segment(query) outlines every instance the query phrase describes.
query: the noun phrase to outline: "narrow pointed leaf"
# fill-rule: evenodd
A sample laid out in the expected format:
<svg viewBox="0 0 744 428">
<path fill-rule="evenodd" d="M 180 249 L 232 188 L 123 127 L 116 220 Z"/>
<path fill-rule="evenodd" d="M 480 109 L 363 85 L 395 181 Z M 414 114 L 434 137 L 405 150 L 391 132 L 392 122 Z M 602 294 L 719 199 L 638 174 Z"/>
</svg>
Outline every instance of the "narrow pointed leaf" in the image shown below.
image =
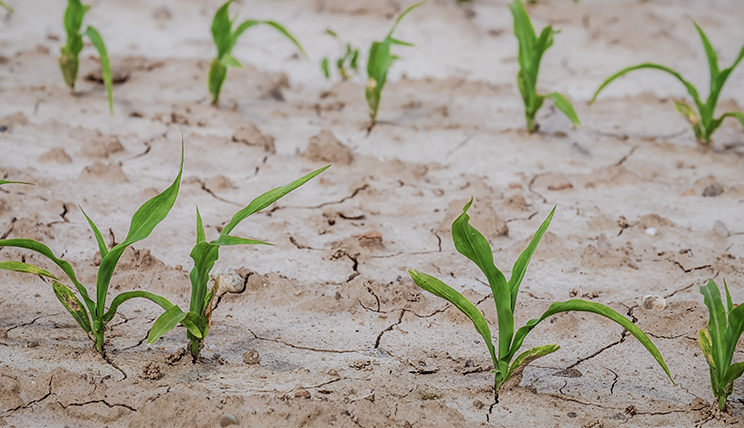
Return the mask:
<svg viewBox="0 0 744 428">
<path fill-rule="evenodd" d="M 321 69 L 326 79 L 330 79 L 330 72 L 329 59 L 327 58 L 323 58 L 321 64 Z"/>
<path fill-rule="evenodd" d="M 217 56 L 218 58 L 229 52 L 232 42 L 230 33 L 232 24 L 229 15 L 229 6 L 232 4 L 233 0 L 229 0 L 220 7 L 216 12 L 213 19 L 211 30 L 214 42 L 218 52 Z"/>
<path fill-rule="evenodd" d="M 113 299 L 108 311 L 104 315 L 101 321 L 105 324 L 112 320 L 121 304 L 133 298 L 144 298 L 153 302 L 165 310 L 170 308 L 174 305 L 165 298 L 146 291 L 132 291 L 128 292 L 124 292 L 118 295 Z"/>
<path fill-rule="evenodd" d="M 712 355 L 712 343 L 711 338 L 709 334 L 706 329 L 700 329 L 698 336 L 698 343 L 704 355 L 706 360 L 710 367 L 715 368 L 716 365 Z"/>
<path fill-rule="evenodd" d="M 81 211 L 84 215 L 90 226 L 93 232 L 98 245 L 100 254 L 102 258 L 106 256 L 108 252 L 108 248 L 100 231 L 91 218 L 86 214 L 84 210 L 80 207 Z"/>
<path fill-rule="evenodd" d="M 99 53 L 102 76 L 106 89 L 110 113 L 113 117 L 114 110 L 113 109 L 113 88 L 112 73 L 109 59 L 103 39 L 95 28 L 88 26 L 85 33 Z"/>
<path fill-rule="evenodd" d="M 716 53 L 705 33 L 699 25 L 693 19 L 693 23 L 697 30 L 699 34 L 702 41 L 708 62 L 709 66 L 711 79 L 716 79 L 720 71 L 719 69 L 718 58 Z"/>
<path fill-rule="evenodd" d="M 506 376 L 503 381 L 504 382 L 508 381 L 513 376 L 520 373 L 530 363 L 539 358 L 552 353 L 560 349 L 560 346 L 556 344 L 550 344 L 536 347 L 524 352 L 515 358 Z"/>
<path fill-rule="evenodd" d="M 643 346 L 648 350 L 670 379 L 674 383 L 667 366 L 657 348 L 644 332 L 629 320 L 612 309 L 598 303 L 575 299 L 564 302 L 559 302 L 553 303 L 543 315 L 538 319 L 531 320 L 524 326 L 519 329 L 514 336 L 514 340 L 507 361 L 518 351 L 522 344 L 525 337 L 537 324 L 551 316 L 563 312 L 579 311 L 594 313 L 605 317 L 615 322 L 624 328 L 640 341 Z"/>
<path fill-rule="evenodd" d="M 57 298 L 73 317 L 83 330 L 88 334 L 92 333 L 89 315 L 84 306 L 69 288 L 62 284 L 55 281 L 53 284 L 53 290 Z"/>
<path fill-rule="evenodd" d="M 520 286 L 526 272 L 527 267 L 542 237 L 548 228 L 555 212 L 555 206 L 546 219 L 535 233 L 529 244 L 520 255 L 513 267 L 511 277 L 508 284 L 511 298 L 511 306 L 513 312 L 514 310 Z"/>
<path fill-rule="evenodd" d="M 557 109 L 563 113 L 572 123 L 575 127 L 579 128 L 581 125 L 578 115 L 570 101 L 566 97 L 559 93 L 553 92 L 545 96 L 549 99 L 552 100 Z"/>
<path fill-rule="evenodd" d="M 0 180 L 0 185 L 9 184 L 20 184 L 31 185 L 35 185 L 32 183 L 18 181 Z"/>
<path fill-rule="evenodd" d="M 1 7 L 5 9 L 10 13 L 13 13 L 14 11 L 14 9 L 10 6 L 4 2 L 2 1 L 0 1 L 0 7 Z"/>
<path fill-rule="evenodd" d="M 492 341 L 490 329 L 485 319 L 479 309 L 461 294 L 449 286 L 433 276 L 413 270 L 408 269 L 411 277 L 418 286 L 431 293 L 446 300 L 455 306 L 473 322 L 476 330 L 483 338 L 487 346 L 495 367 L 498 368 L 497 359 Z"/>
<path fill-rule="evenodd" d="M 49 272 L 39 267 L 25 263 L 21 262 L 11 261 L 0 262 L 0 270 L 5 270 L 38 275 L 44 276 L 55 280 L 59 279 Z"/>
<path fill-rule="evenodd" d="M 410 6 L 406 9 L 399 15 L 390 31 L 385 39 L 390 39 L 397 28 L 399 24 L 405 16 L 415 9 L 425 4 L 429 0 L 425 0 L 414 4 Z"/>
<path fill-rule="evenodd" d="M 243 65 L 235 58 L 232 55 L 228 54 L 224 54 L 220 59 L 220 61 L 225 67 L 243 68 Z"/>
<path fill-rule="evenodd" d="M 251 215 L 262 210 L 283 197 L 292 191 L 301 186 L 327 169 L 331 166 L 329 165 L 312 172 L 284 186 L 278 187 L 263 194 L 256 198 L 247 206 L 235 214 L 230 222 L 222 229 L 221 236 L 226 236 L 241 222 L 246 218 Z"/>
<path fill-rule="evenodd" d="M 268 245 L 270 246 L 274 244 L 261 241 L 242 238 L 230 235 L 221 235 L 217 240 L 211 241 L 211 244 L 219 246 L 249 245 Z"/>
<path fill-rule="evenodd" d="M 95 308 L 95 304 L 89 297 L 86 289 L 77 279 L 71 265 L 67 262 L 57 258 L 47 246 L 37 241 L 29 239 L 8 239 L 4 240 L 0 240 L 0 247 L 13 247 L 31 250 L 46 257 L 58 266 L 68 277 L 73 283 L 78 292 L 80 293 L 88 309 L 92 312 Z"/>
<path fill-rule="evenodd" d="M 149 332 L 147 342 L 148 344 L 152 344 L 165 334 L 174 328 L 186 318 L 187 314 L 182 311 L 178 306 L 173 306 L 165 311 L 155 322 Z M 191 322 L 192 327 L 188 331 L 200 338 L 201 338 L 201 332 Z"/>
<path fill-rule="evenodd" d="M 704 297 L 704 303 L 707 307 L 709 311 L 709 320 L 707 330 L 710 336 L 712 345 L 712 355 L 715 362 L 715 366 L 720 370 L 724 370 L 730 364 L 730 360 L 725 362 L 725 346 L 724 335 L 727 325 L 726 315 L 721 298 L 719 288 L 713 280 L 709 280 L 708 285 L 699 288 Z"/>
<path fill-rule="evenodd" d="M 303 56 L 307 55 L 304 49 L 300 43 L 287 29 L 277 22 L 273 21 L 264 21 L 264 23 L 272 27 L 278 31 L 291 41 L 297 48 Z"/>
<path fill-rule="evenodd" d="M 206 240 L 205 230 L 204 230 L 202 218 L 199 211 L 198 206 L 196 210 L 197 220 L 197 238 L 196 243 L 205 242 Z"/>
</svg>

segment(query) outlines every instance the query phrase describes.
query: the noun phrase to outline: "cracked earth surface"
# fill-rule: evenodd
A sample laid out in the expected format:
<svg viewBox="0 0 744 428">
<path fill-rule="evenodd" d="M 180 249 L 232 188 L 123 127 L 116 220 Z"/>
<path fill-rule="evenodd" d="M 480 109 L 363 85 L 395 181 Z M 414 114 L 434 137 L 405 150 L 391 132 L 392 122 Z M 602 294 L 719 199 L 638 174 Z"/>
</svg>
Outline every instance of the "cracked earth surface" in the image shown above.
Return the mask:
<svg viewBox="0 0 744 428">
<path fill-rule="evenodd" d="M 321 31 L 329 26 L 359 46 L 368 44 L 404 6 L 399 0 L 314 0 L 258 1 L 239 5 L 243 18 L 275 19 L 287 25 L 306 45 L 311 60 L 296 57 L 287 43 L 268 31 L 256 30 L 240 41 L 235 52 L 247 68 L 230 70 L 219 109 L 209 105 L 204 81 L 212 49 L 207 28 L 217 1 L 97 2 L 86 19 L 104 34 L 119 82 L 115 87 L 115 117 L 110 119 L 90 46 L 84 52 L 75 96 L 62 84 L 56 64 L 63 3 L 43 0 L 46 13 L 39 17 L 28 2 L 0 22 L 0 178 L 28 181 L 37 185 L 0 188 L 0 237 L 39 239 L 74 265 L 83 284 L 95 282 L 97 247 L 78 205 L 94 218 L 110 245 L 124 238 L 133 210 L 173 180 L 182 136 L 186 155 L 181 191 L 174 209 L 149 239 L 126 251 L 113 278 L 110 293 L 141 289 L 159 294 L 184 307 L 189 297 L 189 254 L 194 238 L 194 207 L 198 205 L 208 234 L 215 237 L 234 212 L 262 192 L 331 162 L 332 169 L 239 226 L 238 235 L 273 242 L 274 246 L 223 248 L 217 267 L 236 269 L 246 289 L 220 296 L 201 361 L 194 363 L 183 353 L 185 330 L 179 327 L 152 346 L 145 345 L 148 328 L 160 313 L 150 302 L 128 301 L 109 325 L 106 359 L 101 358 L 53 295 L 49 281 L 0 271 L 0 426 L 97 427 L 213 427 L 228 412 L 243 426 L 374 427 L 556 426 L 565 427 L 720 427 L 740 423 L 744 408 L 743 384 L 736 382 L 730 414 L 713 411 L 706 364 L 695 339 L 708 320 L 698 289 L 709 277 L 727 281 L 735 301 L 744 301 L 744 142 L 739 124 L 727 122 L 716 135 L 713 150 L 698 149 L 687 123 L 672 109 L 672 99 L 685 95 L 677 82 L 651 72 L 617 81 L 591 109 L 586 104 L 602 79 L 621 67 L 649 60 L 673 66 L 701 86 L 707 78 L 702 49 L 687 16 L 693 16 L 707 31 L 724 64 L 729 64 L 744 40 L 743 5 L 733 0 L 700 4 L 690 1 L 542 1 L 530 9 L 537 26 L 551 24 L 562 30 L 543 60 L 541 87 L 566 93 L 574 102 L 584 126 L 576 131 L 549 106 L 539 114 L 540 133 L 526 134 L 515 79 L 516 45 L 504 0 L 465 4 L 436 0 L 407 17 L 398 35 L 418 46 L 402 49 L 385 93 L 378 126 L 367 136 L 362 78 L 338 84 L 322 80 L 316 61 L 337 48 Z M 649 333 L 666 359 L 677 385 L 673 386 L 638 342 L 613 323 L 583 312 L 558 315 L 534 330 L 525 347 L 557 342 L 563 349 L 533 363 L 494 400 L 490 358 L 469 321 L 450 305 L 417 288 L 405 273 L 409 267 L 441 277 L 477 304 L 496 331 L 494 303 L 478 269 L 455 252 L 448 228 L 471 196 L 473 222 L 493 245 L 495 263 L 506 272 L 554 205 L 557 212 L 530 265 L 516 308 L 518 326 L 540 315 L 553 301 L 581 298 L 608 304 Z M 723 109 L 744 107 L 744 71 L 732 74 L 721 101 Z M 0 260 L 23 260 L 54 270 L 37 255 L 13 249 L 1 249 Z M 668 299 L 666 309 L 646 309 L 641 299 L 650 293 Z M 724 192 L 704 198 L 705 189 L 717 184 Z"/>
</svg>

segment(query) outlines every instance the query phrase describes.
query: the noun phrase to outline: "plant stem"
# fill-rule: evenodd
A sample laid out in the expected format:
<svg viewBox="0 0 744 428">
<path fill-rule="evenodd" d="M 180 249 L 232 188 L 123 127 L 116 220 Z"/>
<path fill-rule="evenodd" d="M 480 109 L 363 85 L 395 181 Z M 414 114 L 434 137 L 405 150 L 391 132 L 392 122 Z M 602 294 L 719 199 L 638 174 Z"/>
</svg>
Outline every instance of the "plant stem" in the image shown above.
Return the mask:
<svg viewBox="0 0 744 428">
<path fill-rule="evenodd" d="M 194 338 L 191 341 L 191 343 L 190 350 L 195 363 L 197 361 L 199 356 L 200 342 L 198 339 Z"/>
<path fill-rule="evenodd" d="M 726 397 L 722 395 L 723 396 L 718 397 L 718 406 L 720 410 L 725 410 L 726 406 Z"/>
<path fill-rule="evenodd" d="M 537 131 L 538 127 L 535 120 L 534 115 L 532 115 L 526 114 L 527 128 L 528 132 L 533 133 Z"/>
<path fill-rule="evenodd" d="M 95 345 L 96 349 L 99 354 L 103 355 L 104 351 L 104 335 L 105 327 L 102 329 L 96 329 L 94 333 L 95 339 Z"/>
</svg>

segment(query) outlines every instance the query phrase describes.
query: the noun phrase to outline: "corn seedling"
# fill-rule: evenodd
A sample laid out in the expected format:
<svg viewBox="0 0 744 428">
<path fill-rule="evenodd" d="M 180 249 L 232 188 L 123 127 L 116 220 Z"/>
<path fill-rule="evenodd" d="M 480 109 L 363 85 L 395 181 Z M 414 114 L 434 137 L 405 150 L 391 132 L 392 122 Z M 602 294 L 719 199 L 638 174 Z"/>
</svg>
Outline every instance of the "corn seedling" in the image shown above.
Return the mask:
<svg viewBox="0 0 744 428">
<path fill-rule="evenodd" d="M 712 390 L 720 410 L 726 409 L 726 398 L 733 393 L 733 382 L 744 374 L 744 362 L 732 364 L 733 355 L 738 341 L 744 331 L 744 305 L 734 306 L 727 285 L 724 280 L 728 315 L 722 303 L 720 291 L 717 285 L 713 280 L 709 280 L 707 286 L 699 288 L 704 297 L 704 302 L 709 311 L 709 321 L 707 329 L 700 329 L 698 337 L 698 342 L 704 354 L 710 370 L 710 378 Z"/>
<path fill-rule="evenodd" d="M 335 62 L 336 68 L 343 81 L 351 79 L 354 75 L 358 73 L 358 62 L 359 50 L 353 47 L 351 44 L 343 42 L 337 34 L 328 28 L 325 33 L 331 36 L 338 42 L 340 49 L 340 56 Z M 327 57 L 324 57 L 321 63 L 321 68 L 327 80 L 331 78 L 330 63 L 331 60 Z"/>
<path fill-rule="evenodd" d="M 210 326 L 214 298 L 218 293 L 219 281 L 216 281 L 211 290 L 207 289 L 209 274 L 219 257 L 219 251 L 221 246 L 264 244 L 262 245 L 272 245 L 265 242 L 237 237 L 230 234 L 239 224 L 249 216 L 262 210 L 327 169 L 330 165 L 304 176 L 284 186 L 273 189 L 259 196 L 248 205 L 233 216 L 231 220 L 222 230 L 218 238 L 212 241 L 207 241 L 201 217 L 197 207 L 197 235 L 196 244 L 193 248 L 190 255 L 194 262 L 194 266 L 190 273 L 190 279 L 192 288 L 189 312 L 184 312 L 179 306 L 173 306 L 167 309 L 155 322 L 148 336 L 148 343 L 152 344 L 180 323 L 188 329 L 187 336 L 190 341 L 190 351 L 196 363 L 202 343 L 206 339 Z"/>
<path fill-rule="evenodd" d="M 508 380 L 522 371 L 525 366 L 536 359 L 554 352 L 561 348 L 556 344 L 540 346 L 528 350 L 516 356 L 526 336 L 540 322 L 551 316 L 562 312 L 577 311 L 591 312 L 605 317 L 619 324 L 637 338 L 652 355 L 671 379 L 668 369 L 659 351 L 647 336 L 634 324 L 629 320 L 610 308 L 601 304 L 580 300 L 573 300 L 553 303 L 540 318 L 531 320 L 515 332 L 514 313 L 518 292 L 530 260 L 541 238 L 548 228 L 555 209 L 550 214 L 537 231 L 528 246 L 521 254 L 513 266 L 511 277 L 508 283 L 503 273 L 493 264 L 493 256 L 487 240 L 479 231 L 469 224 L 468 209 L 472 203 L 472 199 L 464 208 L 462 213 L 454 222 L 452 228 L 452 236 L 457 251 L 475 263 L 485 275 L 488 280 L 496 306 L 498 322 L 498 349 L 494 348 L 490 329 L 484 317 L 477 307 L 458 292 L 435 277 L 413 270 L 409 270 L 410 275 L 418 286 L 448 301 L 472 320 L 476 330 L 484 339 L 494 366 L 495 380 L 494 387 L 497 400 L 499 388 Z"/>
<path fill-rule="evenodd" d="M 381 95 L 386 82 L 389 69 L 392 65 L 399 57 L 390 53 L 392 45 L 411 46 L 415 45 L 393 38 L 393 34 L 400 22 L 408 13 L 426 3 L 426 0 L 412 5 L 402 12 L 395 22 L 392 28 L 385 38 L 382 42 L 375 41 L 371 44 L 367 66 L 368 81 L 365 90 L 365 96 L 369 109 L 368 111 L 371 122 L 369 132 L 375 125 L 381 99 Z"/>
<path fill-rule="evenodd" d="M 553 36 L 559 32 L 555 30 L 550 26 L 544 28 L 538 38 L 533 27 L 531 20 L 524 6 L 520 0 L 516 0 L 508 5 L 514 19 L 514 33 L 518 40 L 519 47 L 518 52 L 518 61 L 520 68 L 517 77 L 518 87 L 525 106 L 525 115 L 528 131 L 532 133 L 538 130 L 538 126 L 535 121 L 535 116 L 544 103 L 545 98 L 552 100 L 556 108 L 564 114 L 576 127 L 580 127 L 580 121 L 576 112 L 570 101 L 562 94 L 555 92 L 543 95 L 537 93 L 537 83 L 541 60 L 544 54 L 553 44 Z"/>
<path fill-rule="evenodd" d="M 297 39 L 286 29 L 280 24 L 274 21 L 247 20 L 241 23 L 233 30 L 235 19 L 231 20 L 229 14 L 229 8 L 234 0 L 229 0 L 220 7 L 215 14 L 212 24 L 211 30 L 214 42 L 217 49 L 217 56 L 212 60 L 208 75 L 208 87 L 214 105 L 218 103 L 222 85 L 226 79 L 228 67 L 243 68 L 242 64 L 232 55 L 232 51 L 239 37 L 250 28 L 262 24 L 272 27 L 289 39 L 304 56 L 305 51 Z"/>
<path fill-rule="evenodd" d="M 67 85 L 74 90 L 78 72 L 79 60 L 79 55 L 83 48 L 83 36 L 87 36 L 90 41 L 99 53 L 102 77 L 105 85 L 111 115 L 113 115 L 113 98 L 112 75 L 110 63 L 105 44 L 100 34 L 95 28 L 88 26 L 83 34 L 81 30 L 84 17 L 91 6 L 84 5 L 78 0 L 69 0 L 64 16 L 64 25 L 67 36 L 66 45 L 61 48 L 61 54 L 58 60 L 63 77 Z"/>
<path fill-rule="evenodd" d="M 183 147 L 182 149 L 181 164 L 178 175 L 170 187 L 143 204 L 132 217 L 130 228 L 126 239 L 109 250 L 106 245 L 101 233 L 90 217 L 83 213 L 96 239 L 101 256 L 96 282 L 96 300 L 90 297 L 86 288 L 78 280 L 73 268 L 67 261 L 57 258 L 46 245 L 31 239 L 10 239 L 0 240 L 0 247 L 13 247 L 31 250 L 47 258 L 59 267 L 73 284 L 80 298 L 53 274 L 39 267 L 21 262 L 10 261 L 0 262 L 0 269 L 44 276 L 53 279 L 53 290 L 57 298 L 81 327 L 95 343 L 95 348 L 99 353 L 104 354 L 105 330 L 107 323 L 113 319 L 119 306 L 127 300 L 137 297 L 149 299 L 166 310 L 173 306 L 169 301 L 161 297 L 145 291 L 134 291 L 124 292 L 116 296 L 106 311 L 106 303 L 109 285 L 116 266 L 125 249 L 131 245 L 148 237 L 154 229 L 167 215 L 174 204 L 179 190 L 183 166 Z"/>
<path fill-rule="evenodd" d="M 690 123 L 699 144 L 710 145 L 713 133 L 719 128 L 724 120 L 729 117 L 738 119 L 740 123 L 744 126 L 744 112 L 734 111 L 724 113 L 719 118 L 715 118 L 715 111 L 720 94 L 725 83 L 731 73 L 744 57 L 744 46 L 733 64 L 728 68 L 721 70 L 719 66 L 718 57 L 705 33 L 697 23 L 693 21 L 701 39 L 707 57 L 710 73 L 710 92 L 706 101 L 702 102 L 697 89 L 693 84 L 683 78 L 681 74 L 671 68 L 654 63 L 645 63 L 623 69 L 606 79 L 597 90 L 590 103 L 594 102 L 601 91 L 614 80 L 632 71 L 642 69 L 654 69 L 666 72 L 674 77 L 684 85 L 695 104 L 697 111 L 689 104 L 680 100 L 675 100 L 675 109 Z"/>
</svg>

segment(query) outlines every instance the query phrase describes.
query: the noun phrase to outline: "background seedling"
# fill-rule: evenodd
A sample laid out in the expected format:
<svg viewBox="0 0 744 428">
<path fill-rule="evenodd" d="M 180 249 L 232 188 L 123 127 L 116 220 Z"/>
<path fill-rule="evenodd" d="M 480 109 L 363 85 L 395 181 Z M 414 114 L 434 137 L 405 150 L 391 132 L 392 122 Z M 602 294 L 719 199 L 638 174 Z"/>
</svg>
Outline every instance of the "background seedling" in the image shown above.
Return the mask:
<svg viewBox="0 0 744 428">
<path fill-rule="evenodd" d="M 524 6 L 520 0 L 516 0 L 508 5 L 514 19 L 514 33 L 518 40 L 519 47 L 518 52 L 518 61 L 520 68 L 517 77 L 518 88 L 523 99 L 525 107 L 525 115 L 528 132 L 534 132 L 538 130 L 538 126 L 535 121 L 535 116 L 544 103 L 545 98 L 552 100 L 557 109 L 567 116 L 574 126 L 579 127 L 580 121 L 576 112 L 570 101 L 563 94 L 552 92 L 546 95 L 537 94 L 537 83 L 540 64 L 543 54 L 553 45 L 553 35 L 559 33 L 550 26 L 544 28 L 538 38 L 533 27 L 531 20 Z"/>
<path fill-rule="evenodd" d="M 233 32 L 232 26 L 235 21 L 229 18 L 229 7 L 234 0 L 229 0 L 220 7 L 215 14 L 211 29 L 214 42 L 217 49 L 217 55 L 212 61 L 208 75 L 208 88 L 212 98 L 212 103 L 216 105 L 218 103 L 222 85 L 226 79 L 228 67 L 242 68 L 242 64 L 232 55 L 232 51 L 239 37 L 248 29 L 260 24 L 265 24 L 271 26 L 289 39 L 304 56 L 305 51 L 297 39 L 280 24 L 274 21 L 246 20 L 236 27 Z"/>
<path fill-rule="evenodd" d="M 391 54 L 391 45 L 414 46 L 413 44 L 401 41 L 392 37 L 394 32 L 402 19 L 413 10 L 427 2 L 423 1 L 412 5 L 402 12 L 395 22 L 392 28 L 385 38 L 382 42 L 374 41 L 371 45 L 367 65 L 368 82 L 365 88 L 365 97 L 368 104 L 371 123 L 368 132 L 375 126 L 381 98 L 381 94 L 386 82 L 389 69 L 392 65 L 399 57 Z"/>
<path fill-rule="evenodd" d="M 348 80 L 358 73 L 358 62 L 359 50 L 355 48 L 349 43 L 343 42 L 337 34 L 328 28 L 325 33 L 331 36 L 338 42 L 340 49 L 340 57 L 335 61 L 336 69 L 344 82 Z M 321 63 L 321 68 L 327 80 L 330 79 L 331 75 L 330 64 L 330 60 L 328 57 L 324 57 Z"/>
<path fill-rule="evenodd" d="M 734 306 L 726 283 L 724 280 L 728 313 L 728 317 L 721 300 L 720 290 L 714 280 L 709 280 L 707 286 L 699 288 L 704 297 L 704 302 L 709 311 L 709 319 L 708 328 L 699 330 L 698 341 L 704 354 L 710 370 L 710 378 L 712 390 L 720 410 L 726 409 L 726 398 L 733 393 L 733 382 L 744 374 L 744 362 L 732 364 L 733 355 L 738 341 L 744 331 L 744 305 Z"/>
<path fill-rule="evenodd" d="M 736 118 L 744 127 L 744 113 L 739 111 L 726 112 L 718 118 L 714 117 L 717 104 L 720 94 L 725 83 L 731 73 L 744 57 L 744 46 L 733 64 L 728 68 L 720 70 L 716 52 L 701 27 L 693 21 L 701 39 L 707 57 L 710 73 L 710 90 L 709 95 L 705 103 L 702 102 L 696 87 L 691 83 L 683 78 L 681 74 L 671 68 L 654 63 L 645 63 L 623 69 L 611 76 L 602 83 L 595 93 L 590 103 L 594 103 L 600 92 L 614 80 L 632 71 L 640 69 L 656 69 L 668 73 L 680 81 L 686 88 L 697 108 L 697 114 L 692 106 L 683 101 L 675 100 L 675 109 L 686 118 L 692 127 L 699 144 L 710 145 L 712 135 L 721 125 L 724 119 L 728 117 Z"/>
<path fill-rule="evenodd" d="M 131 245 L 148 237 L 154 229 L 167 215 L 175 202 L 179 189 L 183 166 L 183 148 L 178 175 L 170 187 L 143 204 L 132 217 L 129 231 L 126 239 L 109 250 L 99 230 L 92 220 L 83 212 L 95 236 L 101 256 L 97 277 L 95 301 L 90 297 L 86 288 L 79 282 L 71 265 L 66 261 L 57 258 L 46 245 L 31 239 L 10 239 L 0 240 L 0 247 L 15 247 L 31 250 L 49 259 L 63 271 L 77 290 L 79 298 L 53 274 L 41 268 L 25 263 L 12 261 L 0 262 L 0 269 L 44 276 L 53 279 L 53 290 L 58 299 L 93 341 L 98 352 L 104 355 L 105 328 L 115 315 L 119 306 L 127 300 L 137 297 L 149 299 L 166 310 L 173 306 L 167 299 L 145 291 L 123 292 L 114 298 L 108 310 L 105 309 L 109 285 L 116 266 L 125 249 Z"/>
<path fill-rule="evenodd" d="M 79 55 L 83 48 L 83 36 L 87 36 L 99 53 L 102 77 L 106 88 L 110 112 L 113 116 L 113 98 L 112 75 L 108 54 L 103 39 L 95 28 L 88 26 L 84 33 L 80 32 L 85 14 L 90 9 L 90 5 L 84 5 L 78 0 L 69 0 L 64 16 L 64 25 L 67 36 L 66 45 L 61 48 L 61 54 L 58 60 L 65 82 L 73 91 L 74 89 L 78 73 Z"/>
<path fill-rule="evenodd" d="M 529 244 L 514 264 L 511 277 L 508 282 L 502 272 L 494 266 L 491 249 L 487 240 L 479 231 L 469 224 L 468 209 L 472 203 L 472 199 L 464 208 L 462 213 L 454 222 L 452 228 L 452 236 L 457 251 L 475 263 L 487 277 L 496 306 L 498 321 L 498 351 L 493 344 L 490 329 L 484 317 L 477 307 L 458 292 L 435 277 L 413 270 L 409 270 L 410 275 L 418 286 L 450 302 L 472 320 L 478 333 L 482 336 L 486 343 L 494 365 L 495 381 L 495 393 L 497 400 L 500 387 L 508 380 L 522 371 L 525 366 L 536 359 L 556 351 L 561 347 L 556 344 L 535 347 L 515 356 L 529 332 L 542 321 L 551 316 L 562 312 L 577 311 L 591 312 L 605 317 L 619 324 L 637 338 L 652 355 L 671 379 L 668 369 L 659 351 L 651 341 L 635 324 L 607 306 L 597 303 L 580 300 L 553 303 L 540 318 L 531 320 L 515 332 L 514 313 L 518 292 L 530 260 L 541 238 L 548 228 L 554 212 L 553 210 L 537 231 Z"/>
<path fill-rule="evenodd" d="M 241 238 L 230 234 L 239 224 L 249 216 L 262 210 L 327 169 L 330 165 L 312 172 L 284 186 L 276 188 L 265 193 L 255 199 L 247 206 L 235 214 L 230 221 L 222 230 L 218 238 L 212 241 L 207 241 L 201 217 L 197 208 L 197 241 L 191 252 L 191 257 L 194 261 L 194 266 L 190 273 L 192 289 L 189 311 L 185 313 L 179 306 L 173 306 L 165 311 L 155 322 L 148 336 L 148 343 L 152 344 L 180 323 L 188 329 L 187 337 L 190 341 L 190 351 L 196 363 L 202 343 L 208 333 L 210 325 L 214 298 L 218 293 L 219 281 L 215 281 L 214 287 L 210 290 L 207 289 L 209 274 L 219 257 L 219 249 L 223 246 L 260 244 L 271 245 L 265 242 Z"/>
<path fill-rule="evenodd" d="M 18 181 L 0 180 L 0 185 L 9 184 L 21 184 L 32 185 L 32 183 L 30 183 Z"/>
<path fill-rule="evenodd" d="M 4 8 L 5 9 L 10 13 L 12 13 L 14 12 L 13 8 L 4 2 L 2 1 L 0 1 L 0 7 Z"/>
</svg>

